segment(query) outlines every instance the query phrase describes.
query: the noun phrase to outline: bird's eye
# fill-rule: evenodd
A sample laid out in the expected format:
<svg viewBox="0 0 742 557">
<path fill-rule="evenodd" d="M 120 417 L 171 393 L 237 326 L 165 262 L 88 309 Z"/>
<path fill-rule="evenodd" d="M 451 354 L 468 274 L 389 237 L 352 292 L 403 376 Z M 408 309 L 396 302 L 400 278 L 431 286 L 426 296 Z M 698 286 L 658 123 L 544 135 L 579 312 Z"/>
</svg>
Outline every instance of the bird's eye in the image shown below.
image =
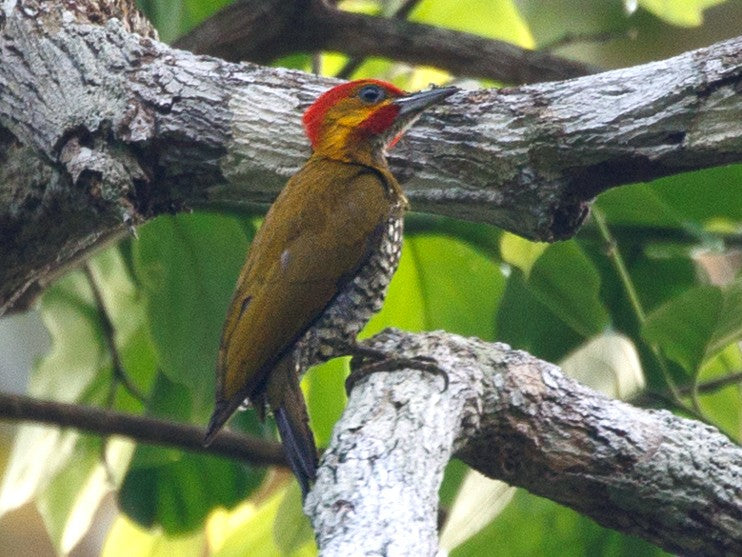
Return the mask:
<svg viewBox="0 0 742 557">
<path fill-rule="evenodd" d="M 380 87 L 376 85 L 365 85 L 358 93 L 358 97 L 365 103 L 370 104 L 374 104 L 379 102 L 385 98 L 385 94 L 384 90 Z"/>
</svg>

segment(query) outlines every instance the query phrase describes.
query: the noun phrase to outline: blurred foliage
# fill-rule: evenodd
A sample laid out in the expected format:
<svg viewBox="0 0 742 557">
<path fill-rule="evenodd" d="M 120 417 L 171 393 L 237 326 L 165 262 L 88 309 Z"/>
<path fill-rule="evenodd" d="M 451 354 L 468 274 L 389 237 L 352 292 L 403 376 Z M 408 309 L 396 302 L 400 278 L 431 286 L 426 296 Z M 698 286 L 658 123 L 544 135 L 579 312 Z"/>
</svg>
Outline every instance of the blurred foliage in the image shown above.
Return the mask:
<svg viewBox="0 0 742 557">
<path fill-rule="evenodd" d="M 679 412 L 700 415 L 739 442 L 742 435 L 742 391 L 737 383 L 707 391 L 702 384 L 742 369 L 742 282 L 737 255 L 742 237 L 742 166 L 730 166 L 689 173 L 605 192 L 596 203 L 607 228 L 590 219 L 576 238 L 556 245 L 535 244 L 488 226 L 425 215 L 409 215 L 402 259 L 384 307 L 362 334 L 369 336 L 390 325 L 414 331 L 438 329 L 507 342 L 553 362 L 573 354 L 571 366 L 600 358 L 619 385 L 622 357 L 595 352 L 608 343 L 632 354 L 631 385 L 647 384 L 648 398 Z M 139 239 L 128 239 L 89 260 L 87 273 L 72 271 L 44 294 L 40 310 L 54 342 L 50 353 L 35 366 L 29 388 L 30 395 L 164 417 L 204 425 L 212 408 L 214 365 L 222 321 L 239 268 L 258 223 L 251 217 L 199 213 L 160 217 L 139 228 Z M 101 497 L 115 489 L 122 512 L 109 533 L 102 555 L 274 555 L 313 555 L 317 552 L 292 479 L 233 461 L 83 435 L 75 432 L 25 425 L 19 428 L 0 489 L 0 514 L 34 500 L 57 550 L 66 554 L 86 532 Z M 742 10 L 728 3 L 703 11 L 720 0 L 603 0 L 422 0 L 411 13 L 411 19 L 506 40 L 525 47 L 551 46 L 560 53 L 609 67 L 659 58 L 738 33 Z M 610 531 L 561 506 L 519 491 L 501 513 L 452 552 L 457 556 L 491 554 L 494 545 L 500 555 L 654 555 L 662 553 L 645 542 Z M 326 445 L 345 402 L 343 385 L 347 364 L 342 358 L 311 371 L 303 381 L 319 445 Z M 158 29 L 163 41 L 171 41 L 224 5 L 227 0 L 139 0 L 139 4 Z M 353 77 L 375 76 L 412 90 L 456 77 L 430 68 L 417 68 L 382 59 L 367 59 Z M 441 491 L 443 505 L 476 505 L 477 497 L 455 497 L 468 469 L 455 461 L 448 468 Z M 340 7 L 382 16 L 391 14 L 400 1 L 345 0 Z M 247 411 L 232 421 L 232 428 L 272 439 L 273 429 Z M 130 382 L 146 396 L 143 402 L 115 376 L 109 345 L 113 341 Z M 341 53 L 322 53 L 321 71 L 331 76 L 347 61 Z M 297 53 L 274 63 L 309 71 L 311 53 Z M 106 338 L 105 318 L 113 325 L 114 338 Z M 478 509 L 456 507 L 457 514 L 469 516 Z M 93 288 L 102 293 L 103 307 L 98 306 Z"/>
<path fill-rule="evenodd" d="M 571 510 L 544 499 L 532 496 L 522 490 L 518 490 L 514 498 L 499 516 L 487 527 L 451 553 L 451 557 L 480 557 L 492 554 L 492 547 L 498 547 L 498 554 L 520 556 L 549 555 L 566 555 L 570 557 L 635 557 L 640 556 L 645 557 L 665 555 L 661 550 L 641 540 L 602 528 L 592 521 Z"/>
</svg>

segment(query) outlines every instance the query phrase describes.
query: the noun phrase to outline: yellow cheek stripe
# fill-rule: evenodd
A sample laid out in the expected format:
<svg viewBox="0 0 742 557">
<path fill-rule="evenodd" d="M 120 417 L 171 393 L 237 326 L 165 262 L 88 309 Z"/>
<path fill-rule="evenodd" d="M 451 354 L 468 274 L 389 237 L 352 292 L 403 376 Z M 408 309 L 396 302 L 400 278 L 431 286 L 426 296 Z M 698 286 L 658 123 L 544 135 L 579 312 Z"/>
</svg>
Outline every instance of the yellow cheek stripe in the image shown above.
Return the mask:
<svg viewBox="0 0 742 557">
<path fill-rule="evenodd" d="M 359 108 L 351 110 L 339 105 L 330 109 L 326 115 L 320 135 L 320 139 L 314 147 L 314 153 L 338 160 L 351 160 L 356 159 L 350 154 L 362 151 L 367 151 L 363 147 L 364 135 L 357 133 L 362 123 L 391 101 L 387 101 L 378 105 Z"/>
<path fill-rule="evenodd" d="M 324 134 L 320 142 L 315 147 L 315 153 L 323 155 L 335 159 L 342 159 L 342 155 L 348 151 L 348 146 L 351 142 L 349 137 L 354 131 L 352 128 L 338 127 L 332 133 Z"/>
</svg>

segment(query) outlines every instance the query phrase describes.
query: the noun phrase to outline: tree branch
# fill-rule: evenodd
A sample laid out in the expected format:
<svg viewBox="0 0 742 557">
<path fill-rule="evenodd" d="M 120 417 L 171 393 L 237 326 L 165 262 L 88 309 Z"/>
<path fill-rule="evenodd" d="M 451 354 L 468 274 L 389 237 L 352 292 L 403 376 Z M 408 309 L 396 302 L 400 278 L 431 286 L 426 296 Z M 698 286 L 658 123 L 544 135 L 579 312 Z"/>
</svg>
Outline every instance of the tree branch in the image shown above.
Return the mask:
<svg viewBox="0 0 742 557">
<path fill-rule="evenodd" d="M 22 307 L 60 271 L 124 231 L 130 221 L 141 222 L 157 214 L 193 205 L 242 205 L 269 202 L 309 153 L 300 125 L 300 112 L 334 81 L 285 70 L 233 64 L 172 49 L 134 33 L 125 20 L 112 19 L 100 26 L 101 13 L 82 8 L 107 3 L 90 0 L 50 3 L 39 0 L 17 0 L 4 3 L 0 27 L 0 258 L 0 313 Z M 532 239 L 551 240 L 572 236 L 585 218 L 589 201 L 602 190 L 683 171 L 742 161 L 742 37 L 660 62 L 567 81 L 496 91 L 461 92 L 421 119 L 394 151 L 389 160 L 416 210 L 493 223 Z"/>
<path fill-rule="evenodd" d="M 366 59 L 366 57 L 357 55 L 348 59 L 343 66 L 334 76 L 340 79 L 349 79 L 353 74 L 363 63 Z M 419 4 L 421 0 L 404 0 L 390 16 L 392 19 L 404 20 L 408 17 L 415 7 Z"/>
<path fill-rule="evenodd" d="M 321 1 L 303 0 L 243 0 L 221 10 L 174 43 L 176 47 L 233 61 L 247 60 L 258 63 L 266 63 L 291 53 L 324 50 L 341 52 L 354 57 L 379 56 L 410 63 L 435 66 L 460 76 L 487 78 L 513 84 L 531 83 L 571 78 L 596 72 L 597 68 L 548 53 L 523 49 L 512 44 L 471 34 L 393 18 L 376 17 L 339 10 Z"/>
<path fill-rule="evenodd" d="M 699 393 L 713 393 L 726 387 L 742 383 L 742 372 L 738 371 L 729 373 L 726 375 L 700 383 L 696 387 L 696 391 Z M 692 391 L 692 386 L 680 389 L 685 395 Z"/>
<path fill-rule="evenodd" d="M 380 555 L 385 547 L 395 547 L 396 555 L 433 555 L 437 549 L 436 516 L 438 489 L 446 463 L 454 455 L 487 476 L 500 479 L 570 507 L 608 527 L 643 538 L 672 552 L 688 555 L 742 555 L 742 450 L 713 428 L 663 411 L 643 410 L 603 396 L 563 376 L 557 367 L 502 344 L 492 344 L 440 332 L 417 334 L 388 330 L 369 341 L 372 346 L 409 358 L 422 354 L 433 357 L 449 374 L 449 389 L 442 393 L 440 378 L 413 370 L 374 374 L 356 386 L 322 461 L 318 479 L 304 506 L 315 527 L 322 555 Z"/>
<path fill-rule="evenodd" d="M 237 459 L 259 466 L 287 466 L 282 448 L 278 443 L 226 431 L 220 432 L 209 447 L 203 446 L 204 428 L 143 416 L 139 416 L 93 407 L 35 399 L 25 396 L 0 393 L 0 418 L 17 421 L 28 421 L 78 429 L 84 432 L 105 435 L 120 435 L 136 441 Z"/>
<path fill-rule="evenodd" d="M 661 411 L 643 410 L 607 398 L 564 377 L 555 366 L 508 347 L 442 333 L 412 334 L 389 330 L 366 342 L 404 357 L 433 356 L 449 374 L 449 388 L 442 392 L 440 377 L 413 371 L 374 374 L 357 384 L 322 461 L 317 483 L 305 506 L 314 523 L 323 555 L 343 555 L 350 546 L 369 554 L 392 543 L 401 555 L 434 554 L 437 544 L 437 494 L 446 462 L 454 455 L 489 477 L 500 479 L 566 505 L 611 528 L 642 537 L 666 549 L 686 555 L 737 555 L 742 548 L 742 450 L 709 426 Z M 279 444 L 223 431 L 207 450 L 202 446 L 202 428 L 145 417 L 0 393 L 0 418 L 41 422 L 106 435 L 121 435 L 140 441 L 240 459 L 259 465 L 286 465 Z"/>
<path fill-rule="evenodd" d="M 93 294 L 99 317 L 101 327 L 105 342 L 112 360 L 112 380 L 108 397 L 108 406 L 110 406 L 115 398 L 116 389 L 120 383 L 131 397 L 137 399 L 140 403 L 146 404 L 146 397 L 132 381 L 129 377 L 125 369 L 115 342 L 115 328 L 107 312 L 104 297 L 98 285 L 93 272 L 90 266 L 87 264 L 83 266 L 83 271 Z"/>
</svg>

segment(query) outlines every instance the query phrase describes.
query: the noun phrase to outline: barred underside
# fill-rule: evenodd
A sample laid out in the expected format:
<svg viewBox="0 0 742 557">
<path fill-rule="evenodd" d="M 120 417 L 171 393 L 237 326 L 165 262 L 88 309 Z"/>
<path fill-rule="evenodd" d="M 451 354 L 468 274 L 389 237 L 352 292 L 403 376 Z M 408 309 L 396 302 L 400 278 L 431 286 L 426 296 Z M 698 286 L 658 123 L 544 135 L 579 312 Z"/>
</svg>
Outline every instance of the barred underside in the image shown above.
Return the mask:
<svg viewBox="0 0 742 557">
<path fill-rule="evenodd" d="M 300 373 L 304 373 L 311 366 L 346 353 L 340 348 L 354 343 L 358 334 L 374 314 L 380 310 L 383 304 L 388 286 L 398 265 L 401 253 L 403 225 L 402 210 L 394 212 L 389 218 L 377 245 L 364 265 L 357 274 L 334 299 L 321 316 L 296 344 L 295 357 Z"/>
</svg>

